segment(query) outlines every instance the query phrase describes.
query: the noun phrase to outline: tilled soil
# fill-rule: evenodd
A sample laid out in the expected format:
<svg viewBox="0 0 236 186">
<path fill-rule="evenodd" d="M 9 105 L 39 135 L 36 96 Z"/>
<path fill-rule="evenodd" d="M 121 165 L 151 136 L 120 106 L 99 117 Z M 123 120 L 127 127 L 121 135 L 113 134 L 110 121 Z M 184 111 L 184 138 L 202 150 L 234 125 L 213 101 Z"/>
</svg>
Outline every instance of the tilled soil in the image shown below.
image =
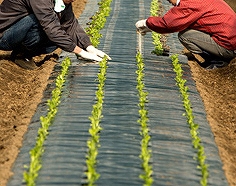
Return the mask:
<svg viewBox="0 0 236 186">
<path fill-rule="evenodd" d="M 41 100 L 45 89 L 49 82 L 49 78 L 57 61 L 57 56 L 62 52 L 58 49 L 52 54 L 46 57 L 50 58 L 39 69 L 33 70 L 25 70 L 17 66 L 9 60 L 10 52 L 0 51 L 0 78 L 1 82 L 0 89 L 0 170 L 0 186 L 5 186 L 10 176 L 12 175 L 11 168 L 16 158 L 22 143 L 23 136 L 27 130 L 29 123 L 37 108 L 37 106 Z M 195 80 L 197 89 L 204 103 L 208 121 L 214 134 L 216 143 L 219 149 L 219 153 L 223 163 L 223 168 L 229 183 L 232 186 L 236 186 L 236 181 L 235 177 L 236 173 L 236 91 L 236 60 L 232 60 L 230 65 L 221 69 L 209 70 L 202 69 L 198 64 L 192 61 L 189 61 L 189 65 L 191 69 L 193 79 Z M 85 5 L 87 0 L 77 0 L 73 3 L 74 7 L 74 11 L 77 17 L 81 14 Z M 236 5 L 234 0 L 226 0 L 233 9 L 236 10 Z M 35 59 L 39 61 L 45 58 L 45 56 L 40 56 Z"/>
</svg>

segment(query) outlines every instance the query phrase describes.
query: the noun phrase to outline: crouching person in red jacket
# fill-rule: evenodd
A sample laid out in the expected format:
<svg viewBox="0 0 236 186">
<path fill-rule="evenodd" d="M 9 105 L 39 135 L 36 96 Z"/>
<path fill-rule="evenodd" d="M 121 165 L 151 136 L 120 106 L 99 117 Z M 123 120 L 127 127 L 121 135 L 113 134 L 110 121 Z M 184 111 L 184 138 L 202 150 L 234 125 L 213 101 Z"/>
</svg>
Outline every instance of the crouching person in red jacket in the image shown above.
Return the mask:
<svg viewBox="0 0 236 186">
<path fill-rule="evenodd" d="M 175 6 L 169 10 L 163 17 L 152 17 L 136 22 L 136 26 L 139 32 L 144 35 L 148 32 L 153 31 L 163 34 L 179 32 L 178 36 L 180 41 L 194 56 L 199 55 L 205 60 L 197 62 L 202 66 L 207 69 L 219 68 L 227 65 L 236 55 L 236 14 L 224 0 L 167 0 Z"/>
<path fill-rule="evenodd" d="M 92 46 L 89 36 L 85 32 L 74 15 L 72 8 L 72 2 L 76 0 L 4 0 L 0 6 L 0 50 L 12 51 L 11 60 L 20 66 L 27 69 L 33 69 L 37 67 L 32 58 L 37 55 L 50 53 L 58 47 L 68 52 L 74 53 L 88 60 L 101 61 L 106 54 Z M 107 59 L 110 59 L 109 55 Z M 20 57 L 18 56 L 23 53 Z"/>
</svg>

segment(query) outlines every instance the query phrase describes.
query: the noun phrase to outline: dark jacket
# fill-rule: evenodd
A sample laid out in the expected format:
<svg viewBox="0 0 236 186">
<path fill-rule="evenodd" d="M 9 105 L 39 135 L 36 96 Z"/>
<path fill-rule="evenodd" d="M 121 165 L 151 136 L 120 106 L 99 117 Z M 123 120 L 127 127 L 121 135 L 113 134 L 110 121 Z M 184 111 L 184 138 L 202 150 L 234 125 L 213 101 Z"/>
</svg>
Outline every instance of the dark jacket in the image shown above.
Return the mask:
<svg viewBox="0 0 236 186">
<path fill-rule="evenodd" d="M 91 45 L 90 39 L 83 29 L 79 24 L 77 19 L 75 17 L 73 12 L 71 3 L 66 6 L 65 10 L 60 13 L 60 17 L 54 10 L 54 0 L 4 0 L 0 6 L 0 37 L 2 37 L 4 31 L 8 28 L 13 24 L 22 18 L 30 14 L 34 14 L 39 21 L 43 29 L 47 35 L 49 39 L 62 49 L 68 52 L 72 52 L 76 45 L 84 49 L 89 45 Z"/>
</svg>

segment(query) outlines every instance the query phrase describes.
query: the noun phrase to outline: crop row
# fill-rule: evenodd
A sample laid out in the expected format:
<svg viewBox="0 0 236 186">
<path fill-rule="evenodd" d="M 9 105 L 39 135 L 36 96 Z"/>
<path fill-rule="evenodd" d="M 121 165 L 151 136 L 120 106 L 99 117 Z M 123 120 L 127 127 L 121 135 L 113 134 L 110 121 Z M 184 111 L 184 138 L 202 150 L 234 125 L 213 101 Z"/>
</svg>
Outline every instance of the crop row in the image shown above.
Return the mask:
<svg viewBox="0 0 236 186">
<path fill-rule="evenodd" d="M 95 182 L 99 179 L 100 175 L 96 170 L 97 158 L 98 153 L 98 149 L 100 146 L 99 140 L 100 136 L 100 130 L 101 132 L 102 128 L 100 125 L 100 121 L 102 118 L 103 101 L 104 95 L 104 87 L 106 78 L 107 62 L 107 57 L 105 56 L 101 62 L 99 64 L 100 67 L 98 75 L 98 89 L 96 92 L 96 102 L 93 106 L 92 113 L 91 111 L 91 116 L 89 118 L 91 122 L 89 131 L 90 135 L 90 139 L 88 139 L 87 143 L 88 151 L 86 157 L 86 161 L 87 169 L 85 173 L 87 178 L 86 185 L 91 186 L 95 185 Z M 100 31 L 104 26 L 106 21 L 106 17 L 109 16 L 110 10 L 110 4 L 113 0 L 102 0 L 99 4 L 99 11 L 93 16 L 92 16 L 90 24 L 89 22 L 89 26 L 86 30 L 88 35 L 90 35 L 91 41 L 94 46 L 97 46 L 102 35 L 101 36 Z"/>
<path fill-rule="evenodd" d="M 106 77 L 107 62 L 107 58 L 106 57 L 99 63 L 100 67 L 100 71 L 98 74 L 98 79 L 99 83 L 98 85 L 98 89 L 96 92 L 96 98 L 97 100 L 93 107 L 91 114 L 89 118 L 91 122 L 89 132 L 91 136 L 89 140 L 87 142 L 88 152 L 86 158 L 87 171 L 85 173 L 87 177 L 87 185 L 91 186 L 94 185 L 95 181 L 100 177 L 99 173 L 97 173 L 96 169 L 98 150 L 99 146 L 100 148 L 99 138 L 100 138 L 99 134 L 102 129 L 100 125 L 100 121 L 102 117 L 103 100 L 104 96 L 104 88 Z"/>
<path fill-rule="evenodd" d="M 140 132 L 141 138 L 142 136 L 141 145 L 141 150 L 140 157 L 142 161 L 142 167 L 144 171 L 143 172 L 140 176 L 140 178 L 144 181 L 144 185 L 147 186 L 151 186 L 153 182 L 152 174 L 153 172 L 152 167 L 150 164 L 151 155 L 152 155 L 150 148 L 149 150 L 149 145 L 151 137 L 149 134 L 148 121 L 148 112 L 145 105 L 146 104 L 148 100 L 147 99 L 148 92 L 143 91 L 145 87 L 144 80 L 144 64 L 141 52 L 139 51 L 138 51 L 136 56 L 137 66 L 136 75 L 137 73 L 137 87 L 139 98 L 139 114 L 140 118 L 138 121 L 141 127 Z"/>
<path fill-rule="evenodd" d="M 112 0 L 101 0 L 98 4 L 99 5 L 99 9 L 91 18 L 91 22 L 87 24 L 90 26 L 85 29 L 87 34 L 90 36 L 91 41 L 93 45 L 93 46 L 97 47 L 98 46 L 100 42 L 100 37 L 101 39 L 102 35 L 100 32 L 101 29 L 105 27 L 104 26 L 106 22 L 106 17 L 109 16 L 110 10 L 111 10 L 110 6 L 110 2 L 111 4 Z"/>
<path fill-rule="evenodd" d="M 44 152 L 44 143 L 46 139 L 48 134 L 48 130 L 53 121 L 54 118 L 57 112 L 58 106 L 60 104 L 60 100 L 63 86 L 66 79 L 66 76 L 68 72 L 68 69 L 71 63 L 70 59 L 67 56 L 62 62 L 61 66 L 62 68 L 60 73 L 57 77 L 55 83 L 56 81 L 56 87 L 52 92 L 52 94 L 51 99 L 47 101 L 48 108 L 48 112 L 46 116 L 41 116 L 40 119 L 41 123 L 41 127 L 38 130 L 38 134 L 34 148 L 30 150 L 30 165 L 24 167 L 28 169 L 28 170 L 24 172 L 23 176 L 27 186 L 34 186 L 35 184 L 36 178 L 38 177 L 38 173 L 42 166 L 41 163 L 41 158 Z"/>
<path fill-rule="evenodd" d="M 51 99 L 47 101 L 48 108 L 48 112 L 46 116 L 40 116 L 41 126 L 38 130 L 38 134 L 35 146 L 30 151 L 30 165 L 24 167 L 28 170 L 23 173 L 24 180 L 27 186 L 32 186 L 36 185 L 36 180 L 38 176 L 38 173 L 42 166 L 41 163 L 41 158 L 44 152 L 44 143 L 49 133 L 48 130 L 57 112 L 58 106 L 60 103 L 61 94 L 63 86 L 71 62 L 68 57 L 63 60 L 61 65 L 62 69 L 61 72 L 56 79 L 56 88 L 52 92 Z M 88 185 L 93 185 L 93 182 L 98 178 L 98 174 L 94 171 L 94 167 L 96 160 L 97 150 L 99 139 L 98 133 L 101 129 L 99 126 L 99 121 L 101 118 L 102 104 L 103 94 L 104 96 L 103 90 L 107 65 L 107 58 L 105 57 L 100 63 L 100 72 L 98 75 L 98 82 L 99 80 L 98 90 L 96 93 L 97 103 L 93 107 L 92 116 L 88 118 L 91 120 L 91 128 L 88 130 L 91 135 L 91 139 L 87 143 L 89 149 L 86 162 L 88 169 L 86 173 L 88 180 Z M 99 44 L 99 40 L 101 37 L 100 30 L 104 25 L 106 20 L 105 17 L 108 16 L 110 9 L 109 5 L 110 5 L 111 0 L 103 0 L 98 4 L 100 5 L 99 10 L 92 18 L 92 21 L 87 29 L 87 33 L 91 36 L 91 41 L 95 47 Z"/>
<path fill-rule="evenodd" d="M 190 129 L 190 133 L 192 138 L 192 143 L 194 148 L 197 149 L 197 155 L 196 159 L 198 160 L 199 165 L 197 168 L 201 170 L 201 173 L 202 177 L 200 183 L 203 186 L 207 186 L 207 179 L 209 175 L 208 170 L 208 165 L 204 163 L 206 158 L 203 145 L 201 144 L 201 140 L 199 136 L 198 135 L 198 131 L 199 125 L 195 123 L 194 122 L 194 117 L 192 112 L 191 103 L 189 99 L 188 92 L 188 88 L 185 84 L 186 80 L 185 81 L 182 77 L 182 73 L 183 71 L 180 64 L 179 63 L 177 54 L 171 56 L 172 62 L 174 69 L 173 69 L 176 73 L 176 77 L 175 79 L 179 88 L 183 101 L 183 105 L 185 109 L 186 113 L 187 121 L 189 125 Z M 163 53 L 163 48 L 160 39 L 161 38 L 160 34 L 153 32 L 152 33 L 153 43 L 155 47 L 153 53 L 160 55 Z M 150 11 L 152 16 L 156 16 L 157 13 L 159 9 L 158 2 L 153 0 L 151 3 L 151 11 Z"/>
<path fill-rule="evenodd" d="M 209 174 L 208 171 L 208 166 L 205 162 L 206 157 L 205 154 L 203 145 L 201 144 L 201 140 L 198 134 L 200 133 L 198 131 L 199 125 L 194 122 L 194 118 L 191 105 L 189 98 L 188 92 L 188 88 L 185 84 L 186 82 L 187 81 L 182 78 L 183 74 L 182 75 L 183 71 L 179 62 L 177 54 L 171 56 L 172 62 L 174 69 L 173 69 L 176 73 L 176 77 L 175 79 L 179 88 L 180 92 L 182 96 L 183 104 L 186 112 L 185 115 L 187 119 L 190 128 L 190 132 L 192 139 L 192 143 L 194 148 L 197 149 L 197 156 L 196 158 L 199 164 L 198 168 L 202 171 L 201 172 L 202 178 L 200 182 L 202 186 L 207 186 L 207 179 Z"/>
<path fill-rule="evenodd" d="M 152 53 L 158 55 L 162 55 L 164 50 L 163 51 L 163 47 L 162 44 L 160 40 L 161 38 L 161 34 L 160 34 L 156 32 L 152 32 L 152 36 L 154 47 L 154 51 L 153 49 Z M 158 13 L 157 13 L 159 10 L 159 4 L 157 0 L 152 0 L 150 8 L 150 12 L 151 16 L 157 16 Z"/>
</svg>

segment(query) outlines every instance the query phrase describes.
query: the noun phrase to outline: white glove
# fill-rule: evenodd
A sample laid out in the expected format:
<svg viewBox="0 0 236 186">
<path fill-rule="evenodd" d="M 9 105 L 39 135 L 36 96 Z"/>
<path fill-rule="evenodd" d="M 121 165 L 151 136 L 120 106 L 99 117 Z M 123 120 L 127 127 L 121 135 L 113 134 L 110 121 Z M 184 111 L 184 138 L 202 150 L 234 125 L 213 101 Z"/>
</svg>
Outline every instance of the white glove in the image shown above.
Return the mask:
<svg viewBox="0 0 236 186">
<path fill-rule="evenodd" d="M 55 4 L 54 8 L 55 12 L 59 13 L 60 12 L 64 10 L 65 9 L 65 5 L 63 1 L 64 0 L 55 0 Z"/>
<path fill-rule="evenodd" d="M 149 32 L 153 31 L 151 30 L 147 27 L 146 22 L 147 19 L 143 19 L 145 20 L 140 20 L 136 22 L 135 26 L 137 27 L 138 32 L 139 32 L 143 35 L 144 35 L 148 32 Z"/>
<path fill-rule="evenodd" d="M 79 54 L 78 52 L 79 57 L 80 55 L 81 57 L 89 60 L 102 61 L 102 58 L 98 57 L 96 54 L 87 52 L 88 51 L 82 50 Z"/>
<path fill-rule="evenodd" d="M 86 50 L 90 53 L 95 54 L 100 57 L 103 58 L 104 56 L 108 56 L 107 57 L 110 61 L 111 59 L 107 54 L 102 51 L 95 48 L 95 47 L 91 45 L 87 47 Z"/>
</svg>

